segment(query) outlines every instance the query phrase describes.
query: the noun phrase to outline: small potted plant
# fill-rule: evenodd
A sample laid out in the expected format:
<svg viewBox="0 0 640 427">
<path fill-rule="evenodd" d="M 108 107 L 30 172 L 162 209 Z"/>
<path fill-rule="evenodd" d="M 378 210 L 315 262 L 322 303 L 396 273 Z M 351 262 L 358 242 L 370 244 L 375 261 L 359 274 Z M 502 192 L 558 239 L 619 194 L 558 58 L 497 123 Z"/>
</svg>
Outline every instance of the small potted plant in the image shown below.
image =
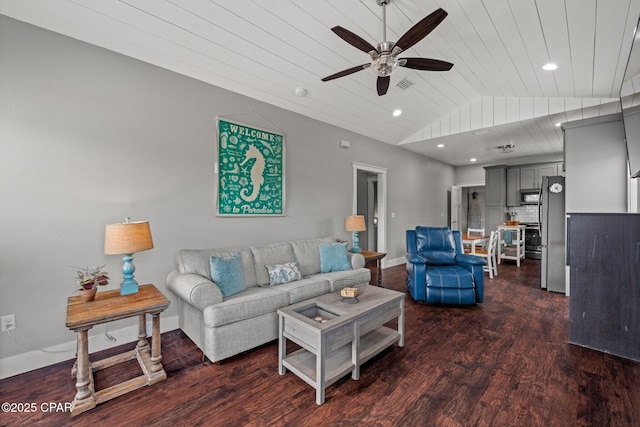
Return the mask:
<svg viewBox="0 0 640 427">
<path fill-rule="evenodd" d="M 86 267 L 77 267 L 77 282 L 79 286 L 79 294 L 83 302 L 93 301 L 97 291 L 97 287 L 107 285 L 109 281 L 108 273 L 103 270 L 105 264 L 94 268 Z"/>
</svg>

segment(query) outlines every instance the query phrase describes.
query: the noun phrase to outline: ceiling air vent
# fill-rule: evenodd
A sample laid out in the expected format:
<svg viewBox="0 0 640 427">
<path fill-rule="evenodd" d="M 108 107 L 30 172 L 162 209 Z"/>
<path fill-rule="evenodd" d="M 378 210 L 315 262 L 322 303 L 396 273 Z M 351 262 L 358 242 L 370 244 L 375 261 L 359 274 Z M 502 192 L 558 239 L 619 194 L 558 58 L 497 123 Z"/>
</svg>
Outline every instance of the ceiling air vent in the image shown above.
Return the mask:
<svg viewBox="0 0 640 427">
<path fill-rule="evenodd" d="M 405 77 L 396 84 L 396 86 L 403 90 L 405 90 L 412 86 L 414 83 L 410 81 Z"/>
</svg>

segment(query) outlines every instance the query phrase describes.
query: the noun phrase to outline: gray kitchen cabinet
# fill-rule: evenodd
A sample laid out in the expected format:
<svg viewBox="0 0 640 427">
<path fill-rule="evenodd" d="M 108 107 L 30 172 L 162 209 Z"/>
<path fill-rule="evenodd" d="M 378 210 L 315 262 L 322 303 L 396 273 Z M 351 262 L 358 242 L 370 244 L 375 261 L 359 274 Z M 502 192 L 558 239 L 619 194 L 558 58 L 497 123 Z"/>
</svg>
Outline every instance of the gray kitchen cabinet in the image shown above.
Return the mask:
<svg viewBox="0 0 640 427">
<path fill-rule="evenodd" d="M 540 186 L 542 181 L 542 177 L 549 176 L 556 176 L 559 174 L 558 169 L 558 165 L 557 163 L 554 163 L 550 164 L 542 165 L 539 167 L 539 171 L 538 186 Z"/>
<path fill-rule="evenodd" d="M 486 172 L 485 183 L 486 187 L 485 202 L 485 206 L 506 206 L 506 166 L 493 166 L 484 168 Z"/>
<path fill-rule="evenodd" d="M 562 170 L 562 163 L 550 163 L 548 164 L 544 164 L 521 166 L 520 169 L 520 189 L 535 189 L 541 187 L 542 177 L 559 175 Z"/>
<path fill-rule="evenodd" d="M 485 167 L 485 229 L 486 233 L 497 229 L 497 225 L 504 223 L 504 211 L 506 207 L 507 166 L 503 165 L 497 166 Z"/>
<path fill-rule="evenodd" d="M 522 189 L 531 189 L 539 187 L 537 175 L 539 174 L 537 166 L 533 165 L 528 166 L 522 166 L 520 169 L 520 184 Z"/>
<path fill-rule="evenodd" d="M 509 168 L 506 172 L 506 204 L 508 207 L 519 206 L 520 204 L 519 195 L 521 186 L 520 181 L 520 168 Z"/>
</svg>

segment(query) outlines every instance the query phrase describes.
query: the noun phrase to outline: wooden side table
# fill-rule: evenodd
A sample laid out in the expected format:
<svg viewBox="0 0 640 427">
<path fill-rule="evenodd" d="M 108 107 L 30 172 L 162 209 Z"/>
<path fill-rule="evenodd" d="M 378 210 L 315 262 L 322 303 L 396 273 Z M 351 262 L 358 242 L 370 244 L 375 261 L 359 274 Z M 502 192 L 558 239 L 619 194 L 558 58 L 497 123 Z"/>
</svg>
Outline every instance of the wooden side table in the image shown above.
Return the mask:
<svg viewBox="0 0 640 427">
<path fill-rule="evenodd" d="M 371 276 L 370 285 L 382 286 L 382 282 L 381 261 L 386 255 L 386 253 L 374 252 L 363 250 L 361 252 L 365 259 L 365 267 L 371 269 Z M 375 274 L 373 273 L 375 268 Z"/>
<path fill-rule="evenodd" d="M 72 371 L 72 377 L 76 375 L 76 384 L 77 392 L 72 404 L 71 412 L 73 416 L 93 408 L 99 404 L 133 390 L 162 381 L 167 377 L 161 362 L 161 345 L 159 315 L 169 306 L 170 301 L 150 283 L 139 287 L 139 293 L 121 296 L 119 290 L 97 292 L 95 301 L 86 303 L 82 302 L 79 296 L 69 297 L 65 326 L 77 333 L 77 359 Z M 96 325 L 131 317 L 139 315 L 139 332 L 137 345 L 133 350 L 92 363 L 89 361 L 88 342 L 88 330 Z M 95 390 L 93 372 L 133 359 L 137 359 L 143 372 L 143 375 L 99 391 Z M 152 343 L 150 348 L 146 332 L 146 314 L 152 315 Z"/>
</svg>

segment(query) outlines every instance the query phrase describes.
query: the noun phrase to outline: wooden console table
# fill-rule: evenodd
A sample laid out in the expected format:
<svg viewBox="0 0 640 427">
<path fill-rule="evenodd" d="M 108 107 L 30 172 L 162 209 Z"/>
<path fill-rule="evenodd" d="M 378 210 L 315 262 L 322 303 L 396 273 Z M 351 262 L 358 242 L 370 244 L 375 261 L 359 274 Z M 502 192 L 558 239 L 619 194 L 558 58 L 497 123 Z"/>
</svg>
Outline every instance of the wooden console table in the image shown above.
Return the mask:
<svg viewBox="0 0 640 427">
<path fill-rule="evenodd" d="M 386 253 L 382 253 L 363 250 L 361 252 L 365 259 L 365 266 L 371 270 L 371 279 L 369 283 L 371 285 L 382 286 L 381 260 L 386 256 Z M 375 277 L 374 274 L 374 267 L 375 269 Z"/>
<path fill-rule="evenodd" d="M 72 404 L 71 412 L 73 416 L 93 408 L 99 404 L 133 390 L 162 381 L 167 377 L 161 362 L 161 345 L 159 315 L 169 306 L 170 301 L 150 283 L 139 287 L 139 293 L 121 296 L 119 290 L 97 292 L 95 301 L 86 303 L 82 302 L 79 296 L 69 297 L 67 307 L 66 326 L 77 334 L 77 359 L 72 371 L 72 377 L 76 376 L 77 380 L 76 384 L 77 392 Z M 135 349 L 103 360 L 91 363 L 89 359 L 88 344 L 88 330 L 96 325 L 131 317 L 139 315 L 139 330 L 138 341 Z M 137 359 L 143 372 L 143 375 L 99 391 L 95 390 L 93 372 L 133 359 Z M 150 348 L 146 332 L 146 314 L 152 315 L 152 343 Z"/>
</svg>

